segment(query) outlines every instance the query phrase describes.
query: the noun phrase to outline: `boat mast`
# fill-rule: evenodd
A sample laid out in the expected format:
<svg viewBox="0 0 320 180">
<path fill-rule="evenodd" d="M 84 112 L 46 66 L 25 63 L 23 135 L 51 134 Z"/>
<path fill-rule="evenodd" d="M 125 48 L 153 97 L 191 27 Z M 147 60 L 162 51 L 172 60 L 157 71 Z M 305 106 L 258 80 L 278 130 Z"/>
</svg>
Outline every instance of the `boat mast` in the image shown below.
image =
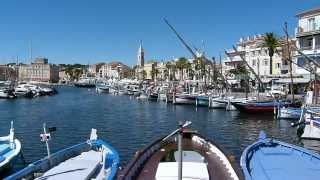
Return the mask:
<svg viewBox="0 0 320 180">
<path fill-rule="evenodd" d="M 194 59 L 195 60 L 202 59 L 206 62 L 205 63 L 209 61 L 207 57 L 205 57 L 204 53 L 195 53 L 191 48 L 184 40 L 179 34 L 173 26 L 169 23 L 167 19 L 163 18 L 163 19 L 165 22 L 174 33 L 184 46 L 192 55 Z M 204 69 L 201 69 L 204 73 L 205 74 L 205 67 L 204 68 Z M 221 77 L 224 79 L 225 79 L 224 77 L 221 73 Z M 225 81 L 227 84 L 227 86 L 229 86 L 228 82 L 225 80 Z M 206 79 L 205 81 L 205 86 L 206 84 Z"/>
</svg>

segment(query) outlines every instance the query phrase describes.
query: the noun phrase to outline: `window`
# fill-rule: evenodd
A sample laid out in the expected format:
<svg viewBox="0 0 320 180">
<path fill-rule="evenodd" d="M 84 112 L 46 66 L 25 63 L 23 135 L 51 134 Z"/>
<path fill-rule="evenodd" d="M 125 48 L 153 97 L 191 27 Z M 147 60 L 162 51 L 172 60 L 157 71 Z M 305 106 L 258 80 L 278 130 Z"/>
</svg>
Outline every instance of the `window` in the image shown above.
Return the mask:
<svg viewBox="0 0 320 180">
<path fill-rule="evenodd" d="M 252 66 L 256 66 L 256 60 L 252 60 Z"/>
<path fill-rule="evenodd" d="M 315 29 L 315 18 L 309 18 L 308 21 L 308 25 L 309 31 L 314 31 Z"/>
<path fill-rule="evenodd" d="M 264 60 L 264 65 L 267 66 L 268 66 L 268 60 Z"/>
<path fill-rule="evenodd" d="M 277 63 L 277 68 L 280 69 L 280 63 Z"/>
</svg>

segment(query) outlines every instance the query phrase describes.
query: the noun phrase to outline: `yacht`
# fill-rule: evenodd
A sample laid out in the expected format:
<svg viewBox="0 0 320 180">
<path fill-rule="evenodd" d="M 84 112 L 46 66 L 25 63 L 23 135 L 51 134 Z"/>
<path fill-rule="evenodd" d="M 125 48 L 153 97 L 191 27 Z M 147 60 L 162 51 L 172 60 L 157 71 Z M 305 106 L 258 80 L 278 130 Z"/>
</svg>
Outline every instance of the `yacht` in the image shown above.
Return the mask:
<svg viewBox="0 0 320 180">
<path fill-rule="evenodd" d="M 4 99 L 8 99 L 15 98 L 16 97 L 13 90 L 12 90 L 8 88 L 1 88 L 0 91 L 0 100 L 1 98 Z"/>
</svg>

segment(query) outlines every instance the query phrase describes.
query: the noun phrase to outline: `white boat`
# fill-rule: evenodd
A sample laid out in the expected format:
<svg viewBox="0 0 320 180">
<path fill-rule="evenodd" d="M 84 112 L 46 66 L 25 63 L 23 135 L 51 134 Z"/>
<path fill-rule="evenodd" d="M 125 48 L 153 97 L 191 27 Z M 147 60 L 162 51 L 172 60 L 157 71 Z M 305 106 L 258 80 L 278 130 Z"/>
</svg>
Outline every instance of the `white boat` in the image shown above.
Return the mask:
<svg viewBox="0 0 320 180">
<path fill-rule="evenodd" d="M 22 84 L 18 85 L 18 86 L 14 88 L 14 94 L 18 97 L 34 97 L 35 94 L 33 92 L 28 85 L 25 84 Z"/>
<path fill-rule="evenodd" d="M 1 98 L 4 99 L 9 99 L 17 97 L 15 96 L 13 90 L 11 90 L 7 88 L 1 88 L 0 91 L 0 100 Z"/>
<path fill-rule="evenodd" d="M 148 95 L 146 93 L 142 93 L 136 98 L 140 100 L 144 100 L 148 99 Z"/>
<path fill-rule="evenodd" d="M 96 87 L 96 91 L 99 93 L 109 93 L 110 91 L 110 85 L 106 83 L 102 83 L 104 84 L 97 84 Z"/>
<path fill-rule="evenodd" d="M 18 156 L 20 154 L 21 148 L 21 144 L 19 140 L 15 138 L 14 133 L 13 122 L 11 122 L 11 126 L 9 135 L 7 136 L 0 137 L 0 171 L 2 171 L 6 169 L 11 167 L 13 162 Z"/>
<path fill-rule="evenodd" d="M 84 77 L 80 78 L 76 83 L 73 84 L 77 87 L 89 88 L 93 88 L 97 85 L 95 84 L 96 82 L 95 78 L 89 77 Z"/>
<path fill-rule="evenodd" d="M 127 94 L 130 95 L 136 96 L 140 95 L 141 92 L 139 86 L 137 85 L 130 84 L 132 85 L 128 85 L 127 88 Z"/>
<path fill-rule="evenodd" d="M 226 102 L 224 97 L 217 97 L 219 98 L 214 98 L 210 99 L 209 107 L 211 108 L 218 109 L 226 109 L 227 105 L 227 102 Z"/>
<path fill-rule="evenodd" d="M 183 93 L 181 94 L 174 95 L 173 99 L 173 103 L 176 104 L 185 104 L 194 105 L 196 104 L 196 100 L 197 96 L 198 95 L 188 94 Z"/>
<path fill-rule="evenodd" d="M 298 126 L 297 131 L 297 135 L 304 139 L 313 139 L 320 140 L 320 115 L 319 113 L 308 108 L 303 108 L 301 117 L 299 121 L 296 125 L 294 123 L 293 126 Z"/>
<path fill-rule="evenodd" d="M 118 170 L 119 160 L 119 156 L 116 150 L 111 146 L 97 137 L 96 130 L 92 128 L 90 139 L 79 144 L 68 147 L 53 154 L 51 154 L 49 149 L 48 140 L 50 140 L 50 134 L 45 131 L 43 135 L 41 133 L 42 141 L 46 141 L 48 153 L 49 155 L 29 165 L 25 168 L 5 178 L 5 180 L 26 179 L 54 179 L 58 180 L 79 179 L 103 179 L 110 180 L 114 179 Z"/>
</svg>

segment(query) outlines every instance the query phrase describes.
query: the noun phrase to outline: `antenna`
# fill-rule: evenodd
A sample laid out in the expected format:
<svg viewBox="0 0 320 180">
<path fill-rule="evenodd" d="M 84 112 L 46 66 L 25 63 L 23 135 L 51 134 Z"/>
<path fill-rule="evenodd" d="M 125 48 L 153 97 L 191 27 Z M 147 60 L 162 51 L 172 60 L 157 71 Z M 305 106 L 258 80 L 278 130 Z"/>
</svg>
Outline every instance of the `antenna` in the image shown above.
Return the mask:
<svg viewBox="0 0 320 180">
<path fill-rule="evenodd" d="M 50 160 L 50 151 L 49 142 L 48 142 L 51 138 L 50 133 L 47 133 L 46 130 L 46 123 L 44 123 L 43 126 L 43 134 L 40 134 L 41 140 L 42 141 L 46 143 L 46 145 L 48 157 Z"/>
</svg>

